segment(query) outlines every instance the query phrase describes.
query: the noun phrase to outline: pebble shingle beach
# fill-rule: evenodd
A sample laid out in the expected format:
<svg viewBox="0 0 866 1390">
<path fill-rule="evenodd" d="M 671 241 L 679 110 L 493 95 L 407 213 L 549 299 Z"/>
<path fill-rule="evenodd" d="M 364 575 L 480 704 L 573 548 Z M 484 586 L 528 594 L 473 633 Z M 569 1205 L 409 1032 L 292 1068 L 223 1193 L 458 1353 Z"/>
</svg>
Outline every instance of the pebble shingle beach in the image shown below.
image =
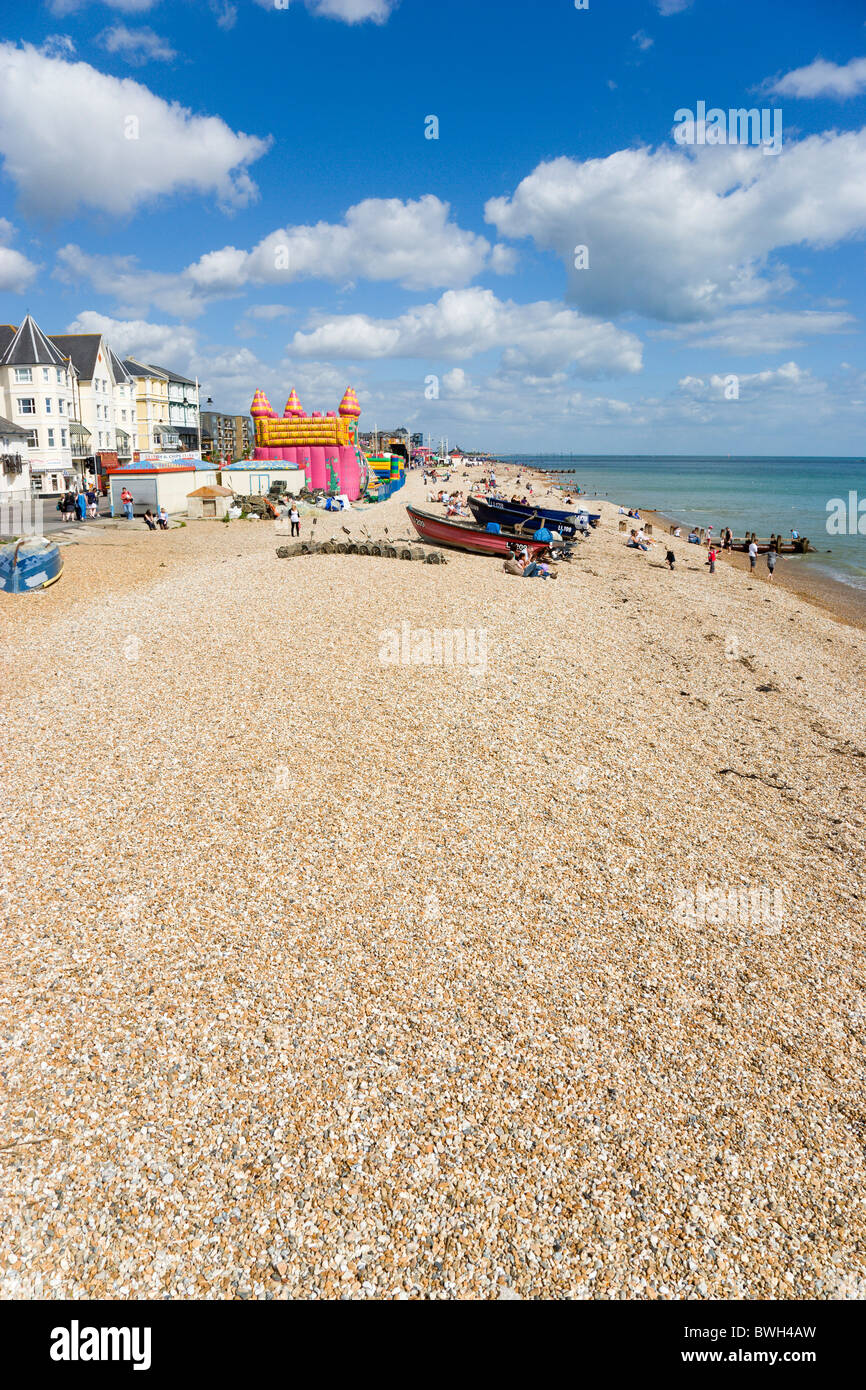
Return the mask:
<svg viewBox="0 0 866 1390">
<path fill-rule="evenodd" d="M 1 595 L 3 765 L 0 994 L 2 1218 L 0 1294 L 7 1298 L 383 1298 L 834 1299 L 866 1295 L 864 1041 L 864 817 L 866 636 L 787 591 L 723 565 L 710 577 L 701 551 L 677 540 L 673 575 L 658 544 L 647 555 L 625 549 L 615 506 L 602 505 L 603 523 L 554 582 L 508 577 L 496 559 L 451 553 L 442 567 L 343 554 L 279 560 L 271 522 L 193 522 L 164 534 L 95 527 L 65 549 L 65 575 L 51 590 L 24 598 Z M 484 661 L 447 665 L 382 661 L 383 644 L 407 622 L 411 632 L 484 632 Z M 424 498 L 417 473 L 390 503 L 317 521 L 317 534 L 409 533 L 403 503 Z"/>
</svg>

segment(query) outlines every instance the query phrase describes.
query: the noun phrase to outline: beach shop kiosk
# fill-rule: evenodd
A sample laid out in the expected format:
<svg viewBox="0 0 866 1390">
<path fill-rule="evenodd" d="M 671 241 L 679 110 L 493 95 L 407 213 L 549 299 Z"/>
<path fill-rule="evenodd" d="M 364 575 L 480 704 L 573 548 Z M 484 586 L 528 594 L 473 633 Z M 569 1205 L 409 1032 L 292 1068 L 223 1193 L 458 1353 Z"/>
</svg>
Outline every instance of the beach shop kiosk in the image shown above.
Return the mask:
<svg viewBox="0 0 866 1390">
<path fill-rule="evenodd" d="M 197 487 L 217 485 L 216 469 L 196 455 L 145 455 L 131 465 L 108 469 L 110 499 L 114 516 L 123 515 L 121 495 L 125 487 L 133 495 L 133 514 L 139 516 L 149 509 L 154 513 L 163 506 L 169 515 L 187 515 L 187 495 Z"/>
<path fill-rule="evenodd" d="M 223 485 L 231 488 L 234 493 L 243 496 L 267 495 L 277 485 L 282 484 L 280 490 L 292 495 L 298 495 L 305 486 L 305 470 L 288 463 L 272 463 L 255 460 L 239 460 L 223 467 L 220 472 Z"/>
</svg>

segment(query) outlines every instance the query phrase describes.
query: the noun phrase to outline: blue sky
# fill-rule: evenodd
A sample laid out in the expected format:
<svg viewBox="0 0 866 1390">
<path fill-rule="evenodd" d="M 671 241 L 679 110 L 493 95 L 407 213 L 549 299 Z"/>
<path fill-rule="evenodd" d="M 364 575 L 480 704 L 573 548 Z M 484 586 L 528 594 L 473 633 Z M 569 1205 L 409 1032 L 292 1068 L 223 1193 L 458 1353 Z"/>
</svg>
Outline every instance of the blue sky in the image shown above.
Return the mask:
<svg viewBox="0 0 866 1390">
<path fill-rule="evenodd" d="M 406 424 L 466 445 L 508 451 L 864 454 L 866 394 L 863 336 L 866 209 L 866 16 L 861 0 L 790 0 L 782 9 L 739 0 L 605 0 L 467 4 L 465 0 L 277 0 L 39 0 L 5 17 L 0 52 L 0 319 L 16 322 L 28 308 L 47 332 L 104 330 L 115 348 L 198 376 L 219 409 L 245 410 L 259 385 L 279 411 L 294 384 L 306 409 L 333 409 L 348 382 L 358 390 L 364 426 Z M 757 108 L 782 125 L 775 153 L 729 135 L 731 108 Z M 674 121 L 703 102 L 726 120 Z M 439 138 L 424 138 L 434 115 Z"/>
</svg>

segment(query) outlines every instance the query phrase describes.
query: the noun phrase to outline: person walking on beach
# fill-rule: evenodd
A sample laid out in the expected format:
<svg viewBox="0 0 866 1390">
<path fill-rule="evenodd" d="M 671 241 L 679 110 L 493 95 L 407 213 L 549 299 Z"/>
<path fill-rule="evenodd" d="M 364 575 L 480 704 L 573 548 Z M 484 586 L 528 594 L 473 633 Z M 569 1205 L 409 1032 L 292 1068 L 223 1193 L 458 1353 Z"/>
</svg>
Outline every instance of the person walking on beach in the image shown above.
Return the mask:
<svg viewBox="0 0 866 1390">
<path fill-rule="evenodd" d="M 715 547 L 711 542 L 709 550 L 708 561 L 710 575 L 715 573 L 715 565 L 717 554 Z"/>
<path fill-rule="evenodd" d="M 776 551 L 771 548 L 767 553 L 768 580 L 773 580 L 778 556 Z"/>
<path fill-rule="evenodd" d="M 289 514 L 291 532 L 291 536 L 300 536 L 300 514 L 295 504 L 292 504 Z"/>
<path fill-rule="evenodd" d="M 749 543 L 748 551 L 750 567 L 750 573 L 755 571 L 758 553 L 758 548 L 755 540 L 753 539 Z"/>
<path fill-rule="evenodd" d="M 128 488 L 124 486 L 121 495 L 121 500 L 125 519 L 133 519 L 133 505 L 134 499 Z"/>
<path fill-rule="evenodd" d="M 666 553 L 666 561 L 671 572 L 674 572 L 675 566 L 675 552 L 669 548 Z"/>
</svg>

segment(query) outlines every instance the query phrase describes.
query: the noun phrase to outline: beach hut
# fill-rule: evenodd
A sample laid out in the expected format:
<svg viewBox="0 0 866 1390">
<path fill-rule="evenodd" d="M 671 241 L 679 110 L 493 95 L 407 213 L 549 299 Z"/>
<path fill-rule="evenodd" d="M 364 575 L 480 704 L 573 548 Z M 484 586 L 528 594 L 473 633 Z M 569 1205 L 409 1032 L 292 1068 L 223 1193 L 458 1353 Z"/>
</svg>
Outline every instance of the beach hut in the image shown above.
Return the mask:
<svg viewBox="0 0 866 1390">
<path fill-rule="evenodd" d="M 106 469 L 110 490 L 110 497 L 114 515 L 122 514 L 121 493 L 126 486 L 132 494 L 134 515 L 141 516 L 148 508 L 155 512 L 163 505 L 170 515 L 185 515 L 187 511 L 187 497 L 193 484 L 204 486 L 216 484 L 216 472 L 213 468 L 202 467 L 201 461 L 188 460 L 176 463 L 165 464 L 150 457 L 129 466 Z"/>
<path fill-rule="evenodd" d="M 230 486 L 234 492 L 242 496 L 257 495 L 267 495 L 272 486 L 281 482 L 287 494 L 298 495 L 305 485 L 305 470 L 288 462 L 275 461 L 271 463 L 254 460 L 240 460 L 221 468 L 220 474 L 223 484 Z"/>
<path fill-rule="evenodd" d="M 187 494 L 188 514 L 190 519 L 221 519 L 226 515 L 230 502 L 234 495 L 231 489 L 220 485 L 207 485 L 198 488 Z"/>
</svg>

